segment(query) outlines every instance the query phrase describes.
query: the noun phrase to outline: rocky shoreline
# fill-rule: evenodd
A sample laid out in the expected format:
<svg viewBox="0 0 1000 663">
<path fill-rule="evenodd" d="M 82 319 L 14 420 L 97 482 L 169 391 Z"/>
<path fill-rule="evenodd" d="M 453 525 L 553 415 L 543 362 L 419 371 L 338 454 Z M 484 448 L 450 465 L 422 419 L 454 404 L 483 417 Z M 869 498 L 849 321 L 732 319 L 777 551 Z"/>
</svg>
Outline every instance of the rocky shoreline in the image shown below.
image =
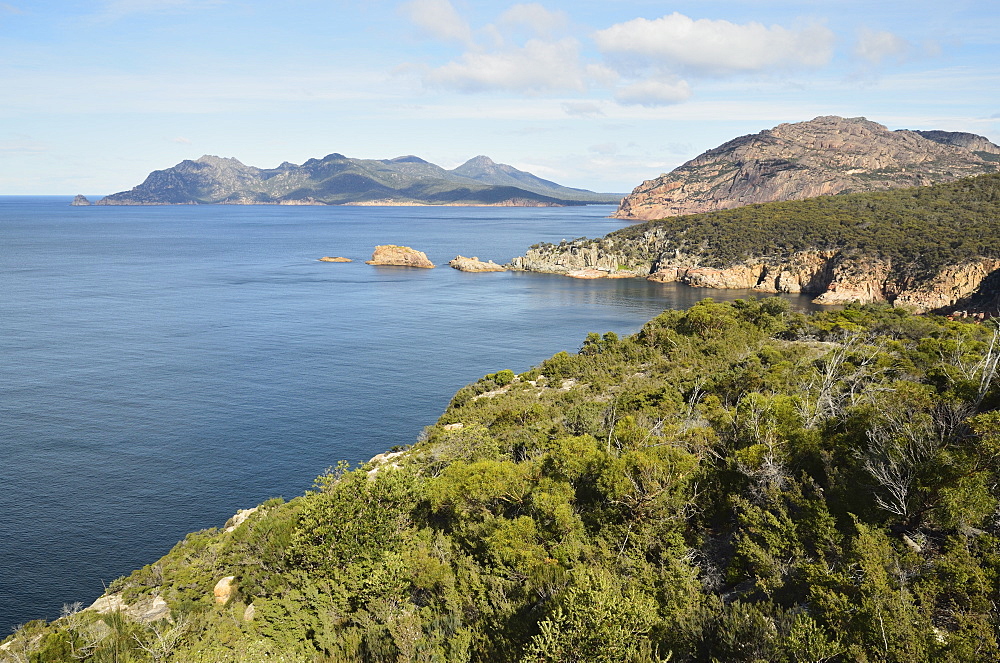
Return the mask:
<svg viewBox="0 0 1000 663">
<path fill-rule="evenodd" d="M 700 256 L 677 254 L 638 262 L 622 253 L 602 250 L 596 245 L 571 244 L 535 248 L 516 258 L 508 265 L 512 270 L 559 274 L 576 278 L 642 278 L 661 283 L 677 282 L 694 287 L 758 290 L 762 293 L 790 293 L 815 294 L 814 303 L 825 305 L 884 302 L 906 307 L 916 312 L 947 311 L 965 303 L 980 292 L 988 276 L 1000 269 L 1000 259 L 981 258 L 947 266 L 924 278 L 907 276 L 888 259 L 842 251 L 802 251 L 784 257 L 762 256 L 720 268 L 702 266 Z"/>
</svg>

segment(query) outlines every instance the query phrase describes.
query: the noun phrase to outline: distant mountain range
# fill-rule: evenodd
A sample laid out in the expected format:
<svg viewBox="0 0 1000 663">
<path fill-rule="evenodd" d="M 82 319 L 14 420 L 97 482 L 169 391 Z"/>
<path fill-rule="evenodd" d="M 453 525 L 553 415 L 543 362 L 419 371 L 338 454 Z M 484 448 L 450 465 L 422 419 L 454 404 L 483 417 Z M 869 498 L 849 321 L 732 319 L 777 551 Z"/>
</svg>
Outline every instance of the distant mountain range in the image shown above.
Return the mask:
<svg viewBox="0 0 1000 663">
<path fill-rule="evenodd" d="M 622 201 L 616 216 L 623 219 L 647 220 L 740 207 L 748 204 L 801 199 L 819 196 L 929 185 L 1000 170 L 1000 148 L 982 136 L 963 132 L 892 130 L 866 119 L 823 116 L 804 122 L 785 124 L 754 134 L 739 137 L 707 151 L 668 173 L 642 183 Z"/>
<path fill-rule="evenodd" d="M 621 194 L 600 193 L 563 186 L 508 165 L 495 163 L 487 156 L 478 156 L 450 171 L 413 155 L 383 160 L 357 159 L 334 153 L 320 159 L 310 159 L 300 166 L 286 162 L 274 169 L 262 169 L 246 165 L 235 159 L 207 155 L 195 160 L 186 160 L 171 168 L 152 172 L 143 183 L 130 190 L 113 194 L 97 201 L 96 205 L 237 204 L 334 205 L 414 205 L 562 206 L 620 202 Z"/>
</svg>

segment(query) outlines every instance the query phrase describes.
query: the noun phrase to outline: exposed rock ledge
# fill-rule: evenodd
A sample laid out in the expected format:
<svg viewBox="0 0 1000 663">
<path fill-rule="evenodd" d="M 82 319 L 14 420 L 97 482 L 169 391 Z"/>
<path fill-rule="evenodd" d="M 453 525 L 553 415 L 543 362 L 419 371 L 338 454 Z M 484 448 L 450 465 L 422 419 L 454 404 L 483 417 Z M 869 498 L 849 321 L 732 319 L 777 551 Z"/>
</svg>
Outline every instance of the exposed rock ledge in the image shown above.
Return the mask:
<svg viewBox="0 0 1000 663">
<path fill-rule="evenodd" d="M 498 264 L 491 260 L 485 262 L 476 257 L 469 258 L 458 255 L 448 263 L 451 267 L 460 271 L 469 272 L 496 272 L 507 271 L 506 267 Z"/>
<path fill-rule="evenodd" d="M 427 257 L 425 253 L 405 246 L 387 245 L 380 245 L 375 247 L 372 257 L 366 264 L 388 266 L 401 266 L 425 268 L 434 268 L 435 266 Z"/>
<path fill-rule="evenodd" d="M 991 274 L 1000 273 L 1000 259 L 980 258 L 942 268 L 933 274 L 917 276 L 895 267 L 889 259 L 837 251 L 803 251 L 784 257 L 759 257 L 721 268 L 701 266 L 698 256 L 678 254 L 657 257 L 647 261 L 628 264 L 629 258 L 597 247 L 569 244 L 529 250 L 526 255 L 514 259 L 509 266 L 516 270 L 555 273 L 578 278 L 644 277 L 657 282 L 678 282 L 697 287 L 756 290 L 765 293 L 793 293 L 816 294 L 815 303 L 828 304 L 887 302 L 922 312 L 948 309 L 967 301 L 972 296 L 983 295 L 984 283 Z"/>
<path fill-rule="evenodd" d="M 353 261 L 349 258 L 343 257 L 337 257 L 325 256 L 318 259 L 318 260 L 323 262 L 344 263 L 348 263 Z"/>
</svg>

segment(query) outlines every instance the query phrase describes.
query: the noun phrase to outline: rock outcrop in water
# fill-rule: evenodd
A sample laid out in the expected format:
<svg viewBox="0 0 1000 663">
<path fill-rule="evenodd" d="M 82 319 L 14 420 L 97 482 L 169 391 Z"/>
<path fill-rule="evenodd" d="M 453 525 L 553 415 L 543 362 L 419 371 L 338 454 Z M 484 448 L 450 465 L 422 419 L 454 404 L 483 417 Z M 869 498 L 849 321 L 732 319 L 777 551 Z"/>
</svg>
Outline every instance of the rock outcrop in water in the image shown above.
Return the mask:
<svg viewBox="0 0 1000 663">
<path fill-rule="evenodd" d="M 644 220 L 733 208 L 756 203 L 810 198 L 815 196 L 922 186 L 1000 170 L 1000 147 L 980 136 L 959 132 L 891 130 L 867 119 L 826 116 L 805 122 L 786 124 L 755 134 L 740 137 L 708 151 L 668 173 L 642 183 L 623 199 L 615 216 L 623 219 Z"/>
<path fill-rule="evenodd" d="M 410 247 L 393 245 L 380 245 L 375 247 L 372 257 L 366 264 L 384 266 L 400 266 L 424 268 L 435 268 L 434 264 L 427 258 L 426 254 Z"/>
<path fill-rule="evenodd" d="M 71 206 L 89 206 L 92 204 L 87 197 L 81 194 L 76 195 L 71 203 Z"/>
<path fill-rule="evenodd" d="M 448 262 L 449 266 L 460 271 L 469 272 L 494 272 L 507 271 L 507 268 L 490 260 L 486 262 L 482 261 L 477 257 L 468 258 L 460 255 Z"/>
</svg>

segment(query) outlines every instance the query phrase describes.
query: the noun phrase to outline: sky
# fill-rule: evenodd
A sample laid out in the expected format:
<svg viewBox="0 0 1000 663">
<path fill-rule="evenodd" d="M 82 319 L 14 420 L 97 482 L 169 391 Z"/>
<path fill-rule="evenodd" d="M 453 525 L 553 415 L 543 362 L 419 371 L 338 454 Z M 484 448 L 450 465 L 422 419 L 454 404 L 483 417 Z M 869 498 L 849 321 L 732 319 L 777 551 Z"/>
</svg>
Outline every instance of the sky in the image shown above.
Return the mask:
<svg viewBox="0 0 1000 663">
<path fill-rule="evenodd" d="M 863 116 L 894 129 L 938 129 L 978 133 L 1000 144 L 1000 3 L 995 0 L 806 0 L 711 0 L 668 2 L 637 0 L 552 0 L 528 3 L 462 0 L 0 0 L 0 195 L 101 195 L 132 188 L 152 172 L 209 153 L 266 169 L 338 152 L 351 157 L 379 159 L 412 154 L 450 169 L 479 154 L 566 185 L 605 192 L 625 192 L 734 137 L 822 115 Z"/>
</svg>

